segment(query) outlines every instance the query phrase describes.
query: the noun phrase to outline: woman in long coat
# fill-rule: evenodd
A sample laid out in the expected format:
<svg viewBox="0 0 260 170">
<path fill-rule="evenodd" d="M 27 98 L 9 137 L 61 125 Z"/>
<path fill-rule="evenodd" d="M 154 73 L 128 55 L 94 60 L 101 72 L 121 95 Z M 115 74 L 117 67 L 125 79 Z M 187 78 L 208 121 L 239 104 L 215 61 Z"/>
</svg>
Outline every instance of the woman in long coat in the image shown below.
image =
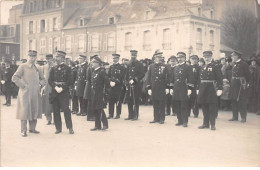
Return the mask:
<svg viewBox="0 0 260 170">
<path fill-rule="evenodd" d="M 42 106 L 40 92 L 40 88 L 41 84 L 42 86 L 46 84 L 44 77 L 37 67 L 36 68 L 35 63 L 37 56 L 37 52 L 35 51 L 31 51 L 30 49 L 29 54 L 29 59 L 27 63 L 22 63 L 14 74 L 12 78 L 12 80 L 19 88 L 17 103 L 17 111 L 16 118 L 21 120 L 21 129 L 22 135 L 23 137 L 27 136 L 27 120 L 29 120 L 29 127 L 30 125 L 29 132 L 32 133 L 39 133 L 39 132 L 35 130 L 36 125 L 37 123 L 37 119 L 42 117 Z"/>
</svg>

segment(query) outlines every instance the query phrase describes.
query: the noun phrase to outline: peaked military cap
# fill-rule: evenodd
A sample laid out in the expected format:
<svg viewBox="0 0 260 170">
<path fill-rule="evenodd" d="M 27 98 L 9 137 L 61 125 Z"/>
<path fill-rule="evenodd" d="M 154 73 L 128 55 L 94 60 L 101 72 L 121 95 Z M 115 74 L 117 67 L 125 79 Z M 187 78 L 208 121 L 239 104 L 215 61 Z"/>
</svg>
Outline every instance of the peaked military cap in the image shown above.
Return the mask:
<svg viewBox="0 0 260 170">
<path fill-rule="evenodd" d="M 27 61 L 27 59 L 21 59 L 22 63 L 26 63 Z"/>
<path fill-rule="evenodd" d="M 37 56 L 37 51 L 33 50 L 29 50 L 28 53 L 29 56 Z"/>
<path fill-rule="evenodd" d="M 86 58 L 86 56 L 81 54 L 79 56 L 83 58 Z"/>
<path fill-rule="evenodd" d="M 62 51 L 56 51 L 56 56 L 60 56 L 65 57 L 66 56 L 66 52 Z M 68 58 L 68 57 L 67 56 L 67 58 Z"/>
<path fill-rule="evenodd" d="M 92 63 L 93 62 L 97 62 L 95 63 L 103 64 L 103 61 L 97 56 L 93 57 Z"/>
<path fill-rule="evenodd" d="M 52 54 L 48 54 L 44 57 L 47 58 L 53 58 L 53 55 Z"/>
<path fill-rule="evenodd" d="M 11 64 L 11 60 L 9 58 L 5 58 L 5 63 L 7 63 Z"/>
<path fill-rule="evenodd" d="M 206 56 L 212 56 L 213 55 L 212 51 L 204 51 L 203 53 L 203 57 Z"/>
<path fill-rule="evenodd" d="M 171 55 L 173 56 L 170 56 L 169 60 L 173 60 L 173 59 L 177 60 L 177 57 L 175 55 Z"/>
<path fill-rule="evenodd" d="M 131 55 L 133 56 L 137 56 L 138 51 L 136 50 L 130 50 Z"/>
<path fill-rule="evenodd" d="M 113 55 L 112 53 L 113 58 L 119 58 L 121 56 L 118 54 L 114 53 Z"/>
<path fill-rule="evenodd" d="M 186 54 L 183 52 L 178 52 L 177 54 L 177 58 L 180 57 L 186 57 Z"/>
<path fill-rule="evenodd" d="M 94 56 L 90 56 L 90 61 L 96 57 L 99 55 L 92 55 Z"/>
<path fill-rule="evenodd" d="M 191 54 L 190 59 L 193 58 L 199 59 L 200 58 L 196 55 L 192 55 Z"/>
<path fill-rule="evenodd" d="M 233 51 L 231 55 L 231 56 L 234 55 L 235 55 L 241 58 L 242 57 L 242 53 L 238 51 Z"/>
<path fill-rule="evenodd" d="M 162 53 L 163 54 L 161 51 L 157 50 L 154 54 L 153 57 L 162 57 Z"/>
</svg>

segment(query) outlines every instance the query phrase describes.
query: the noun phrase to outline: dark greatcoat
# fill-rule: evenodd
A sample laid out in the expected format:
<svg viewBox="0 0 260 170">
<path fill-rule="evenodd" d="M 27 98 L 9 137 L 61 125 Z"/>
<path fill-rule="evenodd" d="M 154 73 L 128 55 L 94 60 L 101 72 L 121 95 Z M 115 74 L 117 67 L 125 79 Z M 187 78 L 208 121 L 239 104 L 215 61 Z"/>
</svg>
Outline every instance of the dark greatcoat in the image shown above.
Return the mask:
<svg viewBox="0 0 260 170">
<path fill-rule="evenodd" d="M 77 71 L 77 75 L 76 82 L 77 80 L 76 94 L 77 96 L 82 97 L 84 96 L 84 92 L 86 83 L 86 77 L 88 65 L 89 64 L 85 63 L 80 65 L 79 64 Z"/>
</svg>

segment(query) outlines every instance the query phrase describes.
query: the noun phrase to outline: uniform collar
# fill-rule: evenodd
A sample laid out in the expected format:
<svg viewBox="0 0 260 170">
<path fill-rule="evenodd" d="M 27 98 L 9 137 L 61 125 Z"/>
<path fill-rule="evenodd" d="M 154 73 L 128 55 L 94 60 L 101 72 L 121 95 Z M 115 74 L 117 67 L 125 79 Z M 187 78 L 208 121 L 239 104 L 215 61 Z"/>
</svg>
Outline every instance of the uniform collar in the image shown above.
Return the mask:
<svg viewBox="0 0 260 170">
<path fill-rule="evenodd" d="M 96 71 L 100 69 L 102 67 L 98 67 L 93 70 Z"/>
<path fill-rule="evenodd" d="M 236 60 L 238 61 L 234 61 L 237 63 L 241 61 L 241 59 Z"/>
<path fill-rule="evenodd" d="M 34 68 L 32 67 L 36 65 L 34 64 L 29 62 L 25 63 L 31 68 Z"/>
<path fill-rule="evenodd" d="M 181 65 L 185 64 L 185 62 L 184 62 L 180 63 L 178 64 Z"/>
<path fill-rule="evenodd" d="M 119 64 L 119 62 L 115 63 L 113 65 Z"/>
</svg>

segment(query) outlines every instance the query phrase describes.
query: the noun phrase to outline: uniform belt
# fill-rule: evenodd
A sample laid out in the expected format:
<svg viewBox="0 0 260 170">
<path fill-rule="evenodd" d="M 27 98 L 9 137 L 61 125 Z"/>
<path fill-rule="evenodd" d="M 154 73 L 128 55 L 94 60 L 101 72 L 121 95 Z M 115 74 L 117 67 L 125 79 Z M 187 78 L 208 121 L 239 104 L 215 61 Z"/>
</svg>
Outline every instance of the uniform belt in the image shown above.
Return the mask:
<svg viewBox="0 0 260 170">
<path fill-rule="evenodd" d="M 53 82 L 57 85 L 64 85 L 66 83 L 64 82 L 55 82 L 57 81 Z"/>
<path fill-rule="evenodd" d="M 216 81 L 212 80 L 201 80 L 201 83 L 214 83 Z"/>
<path fill-rule="evenodd" d="M 246 78 L 244 77 L 232 77 L 232 79 L 236 79 L 243 80 Z"/>
</svg>

